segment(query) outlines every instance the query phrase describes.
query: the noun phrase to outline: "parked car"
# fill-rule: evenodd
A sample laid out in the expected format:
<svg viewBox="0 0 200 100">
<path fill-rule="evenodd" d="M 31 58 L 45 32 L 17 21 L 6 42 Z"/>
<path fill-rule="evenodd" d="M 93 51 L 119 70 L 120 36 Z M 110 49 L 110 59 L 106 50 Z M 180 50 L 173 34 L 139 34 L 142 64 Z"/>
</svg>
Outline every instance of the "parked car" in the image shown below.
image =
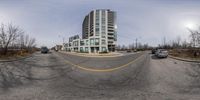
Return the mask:
<svg viewBox="0 0 200 100">
<path fill-rule="evenodd" d="M 157 56 L 155 57 L 162 58 L 167 58 L 168 56 L 168 51 L 164 49 L 158 49 L 155 54 Z"/>
<path fill-rule="evenodd" d="M 130 50 L 131 49 L 127 50 L 127 53 L 133 52 Z"/>
<path fill-rule="evenodd" d="M 48 53 L 49 51 L 50 50 L 46 47 L 41 47 L 41 53 Z"/>
</svg>

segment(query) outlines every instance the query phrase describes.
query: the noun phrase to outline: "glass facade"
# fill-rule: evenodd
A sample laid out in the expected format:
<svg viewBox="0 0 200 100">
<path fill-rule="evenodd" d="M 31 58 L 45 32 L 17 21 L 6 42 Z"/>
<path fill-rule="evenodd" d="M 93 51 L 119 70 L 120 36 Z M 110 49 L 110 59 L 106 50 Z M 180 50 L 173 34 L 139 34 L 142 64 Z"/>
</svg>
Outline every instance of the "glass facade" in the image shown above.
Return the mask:
<svg viewBox="0 0 200 100">
<path fill-rule="evenodd" d="M 84 46 L 84 41 L 80 41 L 80 45 L 83 46 Z"/>
<path fill-rule="evenodd" d="M 106 11 L 104 10 L 102 10 L 101 21 L 101 29 L 102 37 L 105 38 L 106 36 Z"/>
<path fill-rule="evenodd" d="M 94 45 L 94 39 L 92 37 L 90 40 L 90 45 Z"/>
<path fill-rule="evenodd" d="M 89 40 L 86 40 L 86 45 L 89 45 Z"/>
<path fill-rule="evenodd" d="M 107 51 L 106 48 L 107 47 L 102 47 L 102 51 L 104 52 Z"/>
<path fill-rule="evenodd" d="M 106 45 L 106 40 L 102 39 L 101 43 L 102 45 Z"/>
<path fill-rule="evenodd" d="M 84 51 L 82 46 L 81 48 L 80 46 L 80 52 L 83 52 Z"/>
<path fill-rule="evenodd" d="M 99 38 L 96 38 L 95 41 L 95 45 L 99 45 Z"/>
<path fill-rule="evenodd" d="M 86 48 L 85 46 L 85 52 L 88 52 L 89 51 L 87 46 Z"/>
<path fill-rule="evenodd" d="M 100 11 L 98 10 L 96 10 L 95 23 L 96 26 L 95 29 L 96 32 L 94 33 L 96 33 L 95 36 L 99 36 L 100 32 L 99 26 L 100 28 L 100 22 L 99 24 L 100 20 L 99 17 L 100 19 Z"/>
</svg>

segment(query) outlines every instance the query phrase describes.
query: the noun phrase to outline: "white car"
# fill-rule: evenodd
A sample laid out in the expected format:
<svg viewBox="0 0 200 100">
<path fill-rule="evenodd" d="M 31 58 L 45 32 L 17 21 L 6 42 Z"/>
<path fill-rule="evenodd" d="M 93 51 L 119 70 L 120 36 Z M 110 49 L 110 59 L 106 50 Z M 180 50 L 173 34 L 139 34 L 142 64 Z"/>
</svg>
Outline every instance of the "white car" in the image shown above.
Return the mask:
<svg viewBox="0 0 200 100">
<path fill-rule="evenodd" d="M 167 58 L 168 56 L 168 51 L 164 49 L 158 49 L 155 54 L 158 58 Z"/>
</svg>

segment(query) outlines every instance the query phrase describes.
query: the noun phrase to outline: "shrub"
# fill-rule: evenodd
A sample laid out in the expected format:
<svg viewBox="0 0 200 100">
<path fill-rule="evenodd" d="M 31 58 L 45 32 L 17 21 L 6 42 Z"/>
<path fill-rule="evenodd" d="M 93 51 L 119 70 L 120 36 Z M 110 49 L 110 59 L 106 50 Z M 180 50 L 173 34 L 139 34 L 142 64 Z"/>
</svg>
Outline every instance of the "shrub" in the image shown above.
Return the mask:
<svg viewBox="0 0 200 100">
<path fill-rule="evenodd" d="M 109 52 L 106 51 L 101 51 L 103 52 L 99 52 L 99 54 L 104 54 Z"/>
</svg>

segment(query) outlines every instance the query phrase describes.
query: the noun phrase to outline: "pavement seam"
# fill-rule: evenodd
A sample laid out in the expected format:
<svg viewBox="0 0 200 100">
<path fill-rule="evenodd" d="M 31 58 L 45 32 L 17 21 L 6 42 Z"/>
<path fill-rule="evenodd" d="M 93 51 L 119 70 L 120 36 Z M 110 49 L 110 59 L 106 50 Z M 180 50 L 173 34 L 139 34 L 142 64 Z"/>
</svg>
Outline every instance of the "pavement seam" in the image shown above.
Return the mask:
<svg viewBox="0 0 200 100">
<path fill-rule="evenodd" d="M 135 59 L 123 65 L 117 67 L 105 69 L 95 69 L 84 66 L 81 66 L 77 64 L 75 64 L 67 60 L 65 60 L 66 63 L 74 66 L 80 69 L 93 72 L 109 72 L 121 69 L 129 65 L 142 58 L 143 54 L 141 55 Z"/>
</svg>

